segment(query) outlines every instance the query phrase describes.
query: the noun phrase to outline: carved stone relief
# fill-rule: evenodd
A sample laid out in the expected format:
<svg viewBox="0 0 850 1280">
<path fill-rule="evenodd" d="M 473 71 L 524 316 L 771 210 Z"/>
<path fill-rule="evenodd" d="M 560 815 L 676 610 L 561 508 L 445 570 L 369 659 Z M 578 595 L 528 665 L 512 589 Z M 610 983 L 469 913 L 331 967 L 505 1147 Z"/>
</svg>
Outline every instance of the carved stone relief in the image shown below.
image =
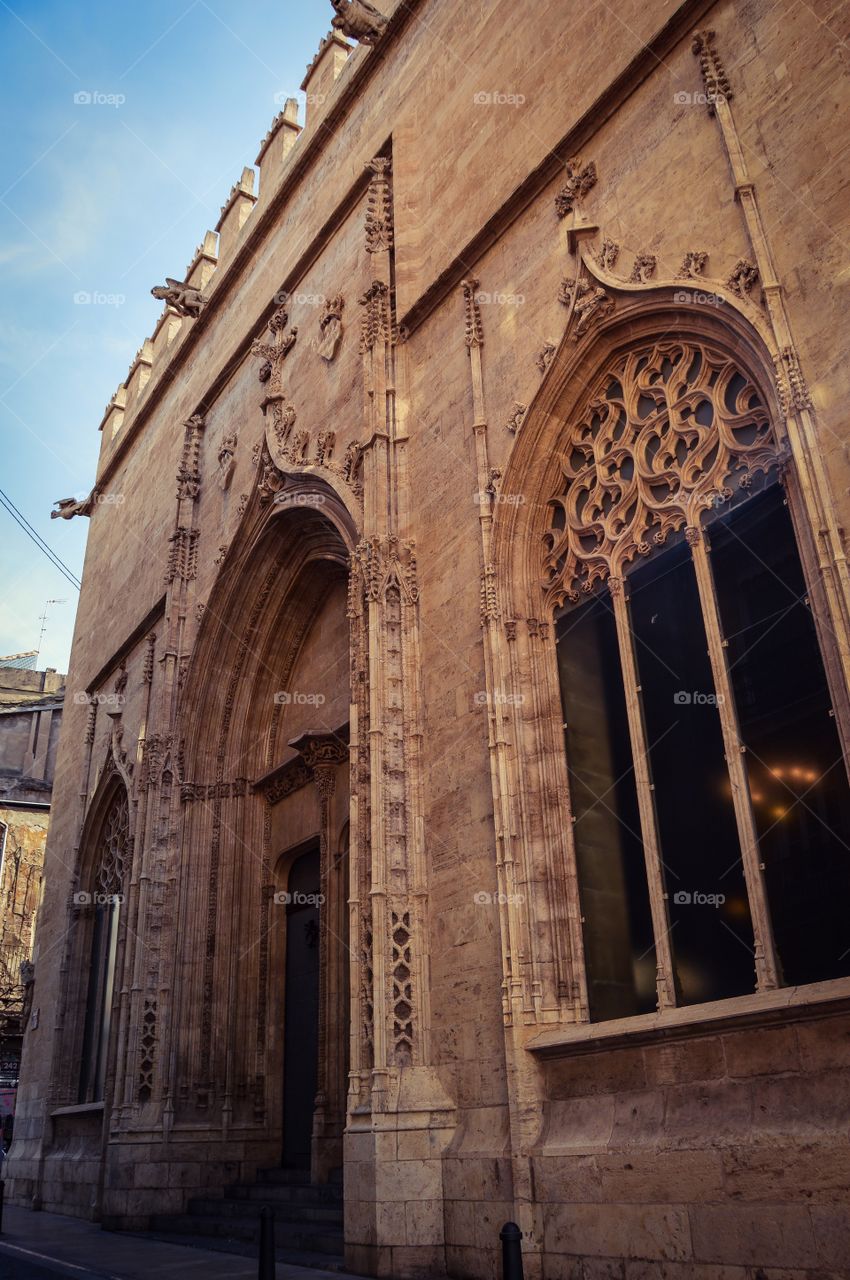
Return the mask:
<svg viewBox="0 0 850 1280">
<path fill-rule="evenodd" d="M 772 466 L 780 457 L 767 411 L 754 385 L 746 379 L 729 356 L 706 345 L 665 341 L 619 356 L 599 378 L 591 396 L 571 423 L 559 452 L 562 482 L 550 501 L 552 515 L 544 562 L 544 588 L 554 606 L 612 575 L 618 577 L 631 559 L 663 543 L 672 531 L 687 526 L 699 527 L 701 512 L 732 495 L 731 482 L 746 485 L 752 474 Z"/>
</svg>

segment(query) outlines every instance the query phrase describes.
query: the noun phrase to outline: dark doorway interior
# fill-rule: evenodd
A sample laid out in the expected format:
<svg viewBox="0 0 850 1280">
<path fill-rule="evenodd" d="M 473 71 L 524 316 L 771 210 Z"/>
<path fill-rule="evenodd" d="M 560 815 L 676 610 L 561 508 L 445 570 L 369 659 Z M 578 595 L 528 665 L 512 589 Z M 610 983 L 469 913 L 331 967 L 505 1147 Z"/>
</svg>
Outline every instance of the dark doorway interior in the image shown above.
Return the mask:
<svg viewBox="0 0 850 1280">
<path fill-rule="evenodd" d="M 286 950 L 284 1032 L 283 1140 L 282 1163 L 286 1168 L 310 1169 L 311 1141 L 318 1072 L 319 950 L 320 853 L 318 845 L 295 860 L 289 875 L 286 914 Z"/>
</svg>

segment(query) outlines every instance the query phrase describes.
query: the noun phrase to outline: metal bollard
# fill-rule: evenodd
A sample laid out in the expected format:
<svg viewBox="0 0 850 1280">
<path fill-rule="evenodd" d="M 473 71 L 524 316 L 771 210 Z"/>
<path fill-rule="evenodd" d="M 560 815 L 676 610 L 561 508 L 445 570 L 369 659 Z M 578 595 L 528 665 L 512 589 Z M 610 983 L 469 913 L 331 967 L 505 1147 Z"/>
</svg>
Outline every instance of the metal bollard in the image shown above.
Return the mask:
<svg viewBox="0 0 850 1280">
<path fill-rule="evenodd" d="M 502 1245 L 503 1271 L 503 1280 L 523 1280 L 523 1268 L 521 1242 L 523 1233 L 515 1222 L 506 1222 L 500 1231 L 500 1238 Z"/>
<path fill-rule="evenodd" d="M 260 1212 L 260 1239 L 258 1280 L 275 1280 L 275 1258 L 274 1217 L 273 1210 L 265 1205 Z"/>
</svg>

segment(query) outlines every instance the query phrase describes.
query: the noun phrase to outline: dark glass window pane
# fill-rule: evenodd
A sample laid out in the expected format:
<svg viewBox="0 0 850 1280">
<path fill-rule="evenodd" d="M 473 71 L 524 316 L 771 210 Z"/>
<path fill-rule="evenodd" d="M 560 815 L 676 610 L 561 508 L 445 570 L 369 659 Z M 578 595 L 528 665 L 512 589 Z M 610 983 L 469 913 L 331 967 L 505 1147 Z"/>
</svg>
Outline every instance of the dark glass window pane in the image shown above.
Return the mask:
<svg viewBox="0 0 850 1280">
<path fill-rule="evenodd" d="M 712 560 L 742 737 L 747 746 L 750 784 L 776 944 L 787 984 L 801 984 L 850 974 L 850 793 L 814 623 L 808 603 L 794 533 L 779 485 L 750 500 L 711 527 Z"/>
<path fill-rule="evenodd" d="M 642 841 L 615 624 L 608 602 L 599 598 L 565 614 L 557 623 L 557 645 L 576 850 L 591 1017 L 602 1020 L 656 1009 L 655 956 Z"/>
<path fill-rule="evenodd" d="M 669 901 L 671 939 L 678 989 L 683 1003 L 707 1001 L 753 991 L 755 983 L 752 930 L 734 811 L 696 578 L 688 547 L 682 542 L 629 574 L 630 608 L 657 811 L 662 859 Z"/>
</svg>

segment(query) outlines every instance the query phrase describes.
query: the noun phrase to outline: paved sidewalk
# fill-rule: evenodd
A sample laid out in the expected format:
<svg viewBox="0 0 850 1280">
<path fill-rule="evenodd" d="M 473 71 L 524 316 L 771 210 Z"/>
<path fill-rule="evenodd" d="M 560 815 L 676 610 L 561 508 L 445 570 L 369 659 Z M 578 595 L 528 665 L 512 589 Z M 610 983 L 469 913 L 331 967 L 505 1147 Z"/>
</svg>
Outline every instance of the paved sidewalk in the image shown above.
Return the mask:
<svg viewBox="0 0 850 1280">
<path fill-rule="evenodd" d="M 148 1239 L 143 1236 L 103 1231 L 97 1224 L 76 1218 L 6 1205 L 3 1212 L 3 1230 L 0 1236 L 0 1280 L 45 1280 L 58 1274 L 87 1280 L 172 1280 L 256 1280 L 258 1264 L 254 1259 Z M 345 1273 L 331 1272 L 277 1263 L 275 1280 L 346 1280 L 365 1280 Z"/>
</svg>

